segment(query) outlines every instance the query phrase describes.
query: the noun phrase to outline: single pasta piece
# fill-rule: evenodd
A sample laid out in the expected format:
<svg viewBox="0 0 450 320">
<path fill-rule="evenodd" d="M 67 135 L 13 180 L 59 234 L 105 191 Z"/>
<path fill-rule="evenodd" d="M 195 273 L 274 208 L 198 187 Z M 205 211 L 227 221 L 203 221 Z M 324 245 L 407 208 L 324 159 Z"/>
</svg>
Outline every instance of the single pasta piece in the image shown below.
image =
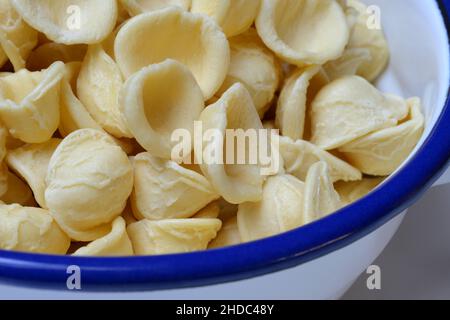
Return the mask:
<svg viewBox="0 0 450 320">
<path fill-rule="evenodd" d="M 7 205 L 0 205 L 0 248 L 6 250 L 11 250 L 36 253 L 59 254 L 65 254 L 70 246 L 70 239 L 60 228 L 47 210 L 38 208 L 24 207 L 17 204 Z"/>
<path fill-rule="evenodd" d="M 283 159 L 286 172 L 299 178 L 300 180 L 305 181 L 310 167 L 316 163 L 322 161 L 327 164 L 331 180 L 334 182 L 342 180 L 343 181 L 354 181 L 361 180 L 362 174 L 359 170 L 332 154 L 306 141 L 300 140 L 294 141 L 287 137 L 280 137 L 279 147 L 279 151 Z"/>
<path fill-rule="evenodd" d="M 19 178 L 14 174 L 8 171 L 7 186 L 7 191 L 0 198 L 5 204 L 18 204 L 24 206 L 35 207 L 36 203 L 34 199 L 33 194 L 30 188 L 24 181 Z"/>
<path fill-rule="evenodd" d="M 219 195 L 215 192 L 211 185 L 205 177 L 194 171 L 186 169 L 179 165 L 174 161 L 157 158 L 148 153 L 141 153 L 136 156 L 133 161 L 134 167 L 134 187 L 131 199 L 134 216 L 139 219 L 160 220 L 178 218 L 190 218 L 212 201 L 218 199 Z"/>
<path fill-rule="evenodd" d="M 191 0 L 119 0 L 123 7 L 126 9 L 130 16 L 135 16 L 143 13 L 148 12 L 159 10 L 171 6 L 176 6 L 181 8 L 185 10 L 189 10 L 191 4 Z"/>
<path fill-rule="evenodd" d="M 339 4 L 333 0 L 262 0 L 261 8 L 256 21 L 256 25 L 258 32 L 265 44 L 281 58 L 290 63 L 301 67 L 305 65 L 320 64 L 339 58 L 343 52 L 349 40 L 349 29 L 345 15 Z"/>
<path fill-rule="evenodd" d="M 166 159 L 172 159 L 172 152 L 176 142 L 171 139 L 175 130 L 187 130 L 191 138 L 194 134 L 194 122 L 199 119 L 200 115 L 204 108 L 203 95 L 193 76 L 187 67 L 177 61 L 169 59 L 161 63 L 151 65 L 142 69 L 127 80 L 120 95 L 120 103 L 124 117 L 135 138 L 143 148 L 153 155 Z"/>
<path fill-rule="evenodd" d="M 307 110 L 308 90 L 312 79 L 320 72 L 321 68 L 320 66 L 311 66 L 304 69 L 301 69 L 293 73 L 286 81 L 281 92 L 278 102 L 276 113 L 276 125 L 280 130 L 282 135 L 295 140 L 304 138 L 305 125 Z"/>
<path fill-rule="evenodd" d="M 285 174 L 269 177 L 264 184 L 262 200 L 258 202 L 248 202 L 240 204 L 237 215 L 237 220 L 240 236 L 243 242 L 252 241 L 279 234 L 293 229 L 299 227 L 305 223 L 303 213 L 305 184 L 293 176 Z"/>
<path fill-rule="evenodd" d="M 343 205 L 348 205 L 362 198 L 368 194 L 384 181 L 386 179 L 383 177 L 366 177 L 359 181 L 346 182 L 342 181 L 337 182 L 334 186 L 340 197 Z"/>
<path fill-rule="evenodd" d="M 91 129 L 82 129 L 72 133 L 63 140 L 54 153 L 49 164 L 46 180 L 47 188 L 45 192 L 45 201 L 51 213 L 61 227 L 74 241 L 91 241 L 103 236 L 110 232 L 110 223 L 123 212 L 133 186 L 133 171 L 132 166 L 125 152 L 116 144 L 112 138 L 103 132 Z"/>
<path fill-rule="evenodd" d="M 91 44 L 98 43 L 105 39 L 112 31 L 115 26 L 118 14 L 117 0 L 59 0 L 55 2 L 54 0 L 10 0 L 11 4 L 27 23 L 35 29 L 45 34 L 47 38 L 55 42 L 69 45 L 74 44 Z"/>
<path fill-rule="evenodd" d="M 75 256 L 129 256 L 133 255 L 133 250 L 131 242 L 127 234 L 126 229 L 126 225 L 125 220 L 121 217 L 119 217 L 114 220 L 112 224 L 112 228 L 111 232 L 104 236 L 91 242 L 87 245 L 76 250 L 73 254 Z"/>
<path fill-rule="evenodd" d="M 6 159 L 9 167 L 16 173 L 25 180 L 32 190 L 37 203 L 43 208 L 48 209 L 45 202 L 46 176 L 50 159 L 58 146 L 61 142 L 61 139 L 53 138 L 46 142 L 39 144 L 29 144 L 9 152 Z"/>
<path fill-rule="evenodd" d="M 215 202 L 212 202 L 202 209 L 196 213 L 193 217 L 194 218 L 205 218 L 214 219 L 219 218 L 220 212 L 220 207 L 218 202 L 217 201 L 213 201 Z"/>
<path fill-rule="evenodd" d="M 251 159 L 246 159 L 245 164 L 236 164 L 236 160 L 233 165 L 226 161 L 227 157 L 225 150 L 227 145 L 226 129 L 258 130 L 263 128 L 261 121 L 257 113 L 250 95 L 242 84 L 238 83 L 230 88 L 216 103 L 207 107 L 201 115 L 200 120 L 202 123 L 204 132 L 214 129 L 222 134 L 213 137 L 203 144 L 203 150 L 198 154 L 196 153 L 197 161 L 200 165 L 202 171 L 218 193 L 227 201 L 231 203 L 237 204 L 249 201 L 260 201 L 262 193 L 262 187 L 264 179 L 261 173 L 261 168 L 256 160 L 256 164 L 249 163 Z M 245 155 L 251 154 L 251 150 L 255 148 L 254 141 L 245 142 L 245 146 L 236 148 L 239 151 Z M 233 139 L 236 145 L 237 139 Z M 235 158 L 239 155 L 235 154 Z"/>
<path fill-rule="evenodd" d="M 404 99 L 390 94 L 384 94 L 379 91 L 366 80 L 358 76 L 347 76 L 333 81 L 321 89 L 311 104 L 311 127 L 312 135 L 311 142 L 323 149 L 330 150 L 338 148 L 352 141 L 370 133 L 382 129 L 396 126 L 399 121 L 407 117 L 408 113 L 408 107 Z"/>
<path fill-rule="evenodd" d="M 226 76 L 230 61 L 230 51 L 226 37 L 214 21 L 205 15 L 193 14 L 175 7 L 142 14 L 131 19 L 121 28 L 117 35 L 115 43 L 115 59 L 126 79 L 134 73 L 149 65 L 161 62 L 169 58 L 179 61 L 188 67 L 197 81 L 203 93 L 204 100 L 211 98 L 221 86 Z"/>
<path fill-rule="evenodd" d="M 49 140 L 57 129 L 59 124 L 60 113 L 59 109 L 60 91 L 60 84 L 64 74 L 64 64 L 61 62 L 56 62 L 47 69 L 40 72 L 31 72 L 24 70 L 0 78 L 0 119 L 8 129 L 10 134 L 14 137 L 28 143 L 40 143 Z"/>
<path fill-rule="evenodd" d="M 240 244 L 241 240 L 237 223 L 237 218 L 238 217 L 234 216 L 224 222 L 222 227 L 218 233 L 216 238 L 209 243 L 208 249 L 211 249 L 225 247 Z"/>
<path fill-rule="evenodd" d="M 142 220 L 127 227 L 127 230 L 132 243 L 134 251 L 136 255 L 150 255 L 191 252 L 207 249 L 209 242 L 216 237 L 217 233 L 220 229 L 222 224 L 219 219 L 170 219 L 158 221 Z"/>
<path fill-rule="evenodd" d="M 342 207 L 342 204 L 339 195 L 334 188 L 333 184 L 329 174 L 327 162 L 320 161 L 311 166 L 308 172 L 305 184 L 304 205 L 304 223 L 307 224 L 324 217 L 334 212 Z"/>
<path fill-rule="evenodd" d="M 231 56 L 230 67 L 226 78 L 220 89 L 216 94 L 218 98 L 234 84 L 238 82 L 242 83 L 247 89 L 252 97 L 255 106 L 261 118 L 264 116 L 274 98 L 276 90 L 278 89 L 280 80 L 280 67 L 278 61 L 270 51 L 265 46 L 260 39 L 255 29 L 251 28 L 247 32 L 229 39 L 231 52 Z"/>
<path fill-rule="evenodd" d="M 67 45 L 56 43 L 50 42 L 52 43 L 46 43 L 40 46 L 30 53 L 29 57 L 27 61 L 27 69 L 33 71 L 39 71 L 47 68 L 52 64 L 57 61 L 61 61 L 65 63 L 80 61 L 83 61 L 85 55 L 87 50 L 87 45 Z"/>
<path fill-rule="evenodd" d="M 15 71 L 25 68 L 25 62 L 38 41 L 38 33 L 28 25 L 16 11 L 11 4 L 9 0 L 0 0 L 0 67 L 4 65 L 10 59 Z"/>
<path fill-rule="evenodd" d="M 119 99 L 119 95 L 123 85 L 123 81 L 121 73 L 116 63 L 113 59 L 105 50 L 105 44 L 96 44 L 90 46 L 82 63 L 77 82 L 77 93 L 80 100 L 86 108 L 94 120 L 107 132 L 118 138 L 132 138 L 133 136 L 126 122 L 124 115 L 120 112 Z"/>
<path fill-rule="evenodd" d="M 406 160 L 413 150 L 422 136 L 425 123 L 424 117 L 421 112 L 421 103 L 419 98 L 411 98 L 406 101 L 410 109 L 410 114 L 408 119 L 404 122 L 394 127 L 381 130 L 354 140 L 339 149 L 344 155 L 349 162 L 366 174 L 376 176 L 387 176 L 393 173 Z"/>
<path fill-rule="evenodd" d="M 260 7 L 260 0 L 192 0 L 191 12 L 198 13 L 202 13 L 206 14 L 215 20 L 219 25 L 227 36 L 230 37 L 238 35 L 248 30 L 255 20 Z"/>
</svg>

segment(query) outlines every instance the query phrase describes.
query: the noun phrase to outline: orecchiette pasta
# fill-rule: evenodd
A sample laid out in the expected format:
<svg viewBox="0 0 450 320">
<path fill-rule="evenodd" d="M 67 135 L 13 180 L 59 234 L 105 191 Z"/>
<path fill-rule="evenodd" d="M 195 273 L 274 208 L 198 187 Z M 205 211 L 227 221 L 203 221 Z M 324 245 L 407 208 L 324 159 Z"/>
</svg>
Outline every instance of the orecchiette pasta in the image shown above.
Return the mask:
<svg viewBox="0 0 450 320">
<path fill-rule="evenodd" d="M 118 217 L 113 221 L 112 225 L 112 229 L 110 233 L 103 237 L 95 240 L 85 246 L 80 248 L 73 253 L 73 255 L 78 256 L 126 256 L 133 255 L 133 250 L 131 242 L 127 234 L 126 229 L 126 224 L 124 218 Z"/>
<path fill-rule="evenodd" d="M 222 227 L 218 233 L 216 238 L 210 242 L 208 248 L 211 249 L 229 246 L 240 244 L 241 240 L 237 223 L 237 218 L 238 217 L 234 216 L 224 222 Z"/>
<path fill-rule="evenodd" d="M 143 153 L 134 157 L 134 188 L 131 199 L 133 211 L 135 216 L 140 219 L 160 220 L 178 218 L 187 218 L 191 217 L 210 202 L 219 198 L 218 194 L 214 190 L 206 178 L 194 171 L 186 169 L 171 160 L 164 160 L 154 157 L 148 153 Z"/>
<path fill-rule="evenodd" d="M 215 238 L 222 224 L 219 219 L 169 219 L 158 221 L 142 220 L 126 227 L 132 243 L 134 251 L 136 255 L 146 255 L 159 254 L 176 253 L 197 251 L 206 249 L 210 241 Z"/>
<path fill-rule="evenodd" d="M 231 56 L 230 67 L 226 78 L 222 86 L 216 94 L 219 97 L 234 84 L 238 82 L 243 83 L 251 95 L 256 108 L 260 116 L 263 117 L 274 97 L 280 81 L 279 68 L 279 64 L 274 56 L 264 45 L 257 35 L 256 30 L 252 28 L 245 33 L 229 39 L 231 52 Z"/>
<path fill-rule="evenodd" d="M 0 249 L 32 252 L 39 253 L 65 254 L 70 246 L 70 240 L 55 222 L 51 215 L 46 210 L 38 208 L 24 207 L 17 204 L 9 205 L 0 204 Z"/>
<path fill-rule="evenodd" d="M 129 78 L 125 84 L 120 96 L 121 105 L 125 119 L 136 140 L 148 151 L 159 157 L 170 159 L 173 147 L 175 143 L 170 140 L 175 129 L 186 129 L 192 136 L 194 132 L 194 123 L 199 117 L 204 108 L 204 103 L 202 93 L 189 69 L 177 61 L 169 59 L 161 63 L 152 65 L 144 68 Z"/>
<path fill-rule="evenodd" d="M 40 143 L 49 140 L 58 127 L 60 115 L 59 109 L 60 85 L 64 75 L 64 65 L 60 62 L 56 62 L 47 69 L 40 72 L 30 72 L 26 70 L 22 70 L 14 74 L 8 75 L 0 78 L 0 118 L 7 128 L 12 136 L 28 143 Z"/>
<path fill-rule="evenodd" d="M 28 183 L 32 190 L 37 203 L 43 208 L 47 208 L 44 195 L 46 187 L 46 183 L 45 180 L 50 159 L 58 146 L 61 143 L 61 139 L 54 138 L 44 143 L 38 144 L 29 144 L 9 152 L 7 156 L 7 162 L 9 167 L 11 168 Z"/>
<path fill-rule="evenodd" d="M 105 39 L 111 32 L 115 26 L 118 13 L 118 9 L 116 0 L 59 0 L 56 2 L 52 0 L 10 0 L 15 9 L 27 23 L 35 29 L 45 34 L 47 38 L 55 42 L 65 44 L 89 44 L 98 43 Z"/>
<path fill-rule="evenodd" d="M 261 9 L 256 20 L 256 26 L 259 34 L 266 45 L 287 62 L 300 66 L 308 64 L 321 64 L 339 58 L 347 44 L 349 39 L 349 29 L 346 17 L 342 9 L 335 0 L 262 0 Z"/>
<path fill-rule="evenodd" d="M 234 85 L 214 104 L 207 107 L 202 113 L 200 117 L 205 132 L 210 129 L 217 129 L 222 133 L 220 136 L 214 137 L 204 144 L 202 152 L 203 155 L 207 154 L 212 151 L 223 152 L 223 147 L 227 144 L 225 131 L 227 128 L 236 129 L 262 129 L 262 124 L 254 106 L 250 95 L 243 85 L 239 83 Z M 209 180 L 217 192 L 226 200 L 231 203 L 237 204 L 248 201 L 256 201 L 260 200 L 262 191 L 263 178 L 260 174 L 260 167 L 256 164 L 221 164 L 214 161 L 209 161 L 196 154 L 202 171 Z M 227 155 L 223 155 L 220 159 L 225 159 Z M 245 148 L 249 148 L 249 144 L 246 144 Z"/>
<path fill-rule="evenodd" d="M 115 41 L 115 55 L 118 65 L 126 78 L 148 65 L 161 62 L 169 58 L 176 60 L 184 64 L 191 70 L 201 89 L 206 100 L 212 97 L 221 86 L 226 76 L 229 67 L 230 55 L 228 42 L 225 36 L 218 26 L 208 16 L 189 13 L 177 8 L 174 7 L 143 14 L 130 19 L 120 30 Z"/>
<path fill-rule="evenodd" d="M 393 95 L 383 94 L 379 91 L 363 78 L 356 76 L 348 76 L 333 81 L 321 89 L 313 101 L 311 107 L 312 137 L 311 141 L 318 146 L 327 150 L 335 149 L 344 145 L 349 142 L 372 132 L 385 128 L 394 126 L 408 115 L 408 107 L 405 101 L 401 98 Z"/>
<path fill-rule="evenodd" d="M 126 204 L 127 199 L 131 193 L 133 184 L 133 172 L 131 164 L 127 156 L 111 137 L 103 132 L 91 129 L 83 129 L 75 132 L 66 137 L 53 154 L 49 164 L 46 180 L 47 188 L 45 192 L 45 200 L 49 209 L 62 229 L 73 239 L 79 241 L 91 241 L 105 235 L 109 232 L 110 223 L 121 214 Z"/>
<path fill-rule="evenodd" d="M 38 33 L 23 21 L 22 17 L 18 14 L 12 6 L 9 0 L 0 0 L 0 66 L 3 66 L 7 60 L 10 60 L 15 70 L 17 71 L 25 67 L 26 61 L 31 51 L 36 45 L 38 41 Z"/>
<path fill-rule="evenodd" d="M 132 16 L 138 15 L 142 13 L 158 10 L 171 6 L 177 6 L 185 10 L 189 10 L 191 4 L 191 0 L 119 0 L 120 2 L 128 12 Z"/>
<path fill-rule="evenodd" d="M 208 15 L 214 19 L 221 27 L 226 35 L 230 37 L 237 35 L 246 31 L 253 23 L 258 13 L 260 5 L 260 0 L 192 0 L 192 4 L 191 11 L 197 13 L 203 13 Z"/>
<path fill-rule="evenodd" d="M 406 100 L 410 110 L 410 117 L 404 122 L 395 127 L 384 129 L 370 134 L 354 140 L 339 149 L 345 156 L 348 161 L 364 173 L 375 176 L 387 176 L 393 173 L 406 159 L 417 144 L 422 135 L 424 128 L 424 118 L 421 112 L 421 105 L 419 97 Z"/>
</svg>

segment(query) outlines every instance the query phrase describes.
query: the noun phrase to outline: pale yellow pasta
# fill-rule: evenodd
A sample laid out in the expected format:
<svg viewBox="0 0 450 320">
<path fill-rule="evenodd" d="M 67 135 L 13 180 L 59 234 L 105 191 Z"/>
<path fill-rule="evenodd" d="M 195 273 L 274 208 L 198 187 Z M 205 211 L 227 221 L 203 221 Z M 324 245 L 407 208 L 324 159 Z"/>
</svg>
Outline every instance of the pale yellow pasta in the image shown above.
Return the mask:
<svg viewBox="0 0 450 320">
<path fill-rule="evenodd" d="M 27 61 L 27 69 L 33 71 L 39 71 L 47 68 L 53 63 L 57 61 L 61 61 L 65 63 L 83 60 L 87 50 L 87 45 L 67 45 L 56 43 L 50 42 L 52 43 L 46 43 L 40 46 L 30 53 L 30 55 Z"/>
<path fill-rule="evenodd" d="M 119 94 L 123 84 L 122 74 L 112 57 L 106 53 L 103 44 L 90 45 L 84 59 L 79 74 L 77 82 L 77 93 L 80 100 L 84 105 L 94 120 L 107 132 L 118 138 L 126 137 L 131 138 L 133 137 L 123 115 L 120 111 L 119 100 Z"/>
<path fill-rule="evenodd" d="M 205 157 L 198 159 L 202 171 L 211 183 L 216 191 L 227 201 L 231 203 L 237 204 L 248 201 L 257 201 L 261 199 L 262 192 L 263 178 L 260 173 L 261 167 L 257 164 L 225 164 L 221 164 L 213 159 L 208 159 L 208 156 L 216 152 L 223 152 L 223 147 L 227 145 L 225 129 L 241 129 L 245 130 L 252 129 L 262 129 L 262 124 L 254 106 L 250 95 L 243 85 L 239 83 L 234 85 L 214 104 L 207 107 L 201 115 L 200 120 L 202 123 L 204 132 L 210 129 L 215 129 L 222 134 L 218 137 L 214 137 L 207 142 L 209 143 L 204 143 L 202 153 Z M 246 150 L 250 149 L 250 143 L 245 143 Z M 223 155 L 220 159 L 225 159 L 227 155 Z M 199 158 L 198 153 L 195 157 Z"/>
<path fill-rule="evenodd" d="M 157 220 L 179 218 L 190 218 L 212 201 L 218 199 L 219 195 L 215 192 L 211 185 L 205 177 L 194 171 L 186 169 L 171 160 L 165 160 L 157 158 L 148 153 L 142 153 L 133 158 L 134 168 L 134 187 L 131 200 L 134 215 L 139 219 Z"/>
<path fill-rule="evenodd" d="M 120 30 L 115 41 L 115 55 L 117 63 L 126 78 L 148 65 L 161 62 L 169 58 L 176 60 L 184 64 L 191 70 L 201 89 L 205 100 L 211 98 L 221 86 L 227 74 L 230 58 L 229 46 L 226 37 L 213 20 L 204 15 L 193 14 L 174 7 L 143 14 L 130 19 Z"/>
<path fill-rule="evenodd" d="M 30 53 L 36 45 L 38 41 L 38 33 L 27 24 L 11 5 L 10 0 L 0 0 L 0 67 L 4 65 L 9 59 L 16 71 L 26 67 L 25 66 L 26 61 Z"/>
<path fill-rule="evenodd" d="M 305 181 L 308 171 L 313 164 L 322 161 L 326 163 L 330 172 L 330 177 L 333 182 L 341 180 L 344 181 L 350 181 L 361 180 L 362 176 L 360 171 L 332 154 L 306 141 L 300 140 L 294 141 L 287 137 L 280 137 L 279 148 L 280 153 L 283 159 L 286 172 L 299 178 L 300 180 Z"/>
<path fill-rule="evenodd" d="M 27 182 L 32 190 L 37 203 L 43 208 L 47 208 L 44 195 L 46 187 L 46 183 L 45 180 L 50 159 L 58 146 L 61 142 L 61 139 L 53 138 L 46 142 L 39 144 L 29 144 L 9 152 L 7 156 L 7 162 L 9 167 Z"/>
<path fill-rule="evenodd" d="M 181 8 L 185 10 L 189 10 L 191 4 L 191 0 L 119 0 L 120 2 L 130 15 L 133 16 L 141 14 L 147 12 L 158 10 L 171 6 L 176 6 Z"/>
<path fill-rule="evenodd" d="M 105 39 L 112 31 L 115 26 L 118 14 L 118 9 L 116 0 L 60 0 L 56 1 L 52 0 L 10 0 L 10 2 L 27 23 L 35 29 L 45 34 L 47 38 L 55 42 L 65 44 L 89 44 L 98 43 Z"/>
<path fill-rule="evenodd" d="M 237 223 L 237 218 L 238 217 L 234 216 L 224 222 L 222 227 L 218 233 L 216 238 L 209 243 L 208 249 L 211 249 L 225 247 L 240 244 L 241 240 Z"/>
<path fill-rule="evenodd" d="M 347 48 L 341 57 L 333 61 L 326 63 L 323 68 L 330 80 L 334 80 L 344 76 L 351 75 L 356 75 L 358 72 L 358 70 L 364 62 L 370 61 L 371 57 L 370 50 L 362 48 Z"/>
<path fill-rule="evenodd" d="M 76 250 L 73 254 L 75 256 L 128 256 L 133 255 L 133 250 L 131 242 L 127 234 L 126 229 L 126 224 L 124 218 L 119 217 L 114 220 L 112 224 L 112 228 L 111 232 L 106 235 L 91 242 L 87 245 Z"/>
<path fill-rule="evenodd" d="M 335 149 L 374 131 L 394 126 L 408 115 L 408 107 L 406 103 L 402 98 L 388 94 L 383 94 L 368 82 L 364 79 L 358 76 L 348 76 L 333 81 L 321 89 L 313 101 L 311 107 L 311 123 L 312 137 L 311 142 L 324 149 L 328 150 Z"/>
<path fill-rule="evenodd" d="M 366 177 L 359 181 L 346 182 L 342 181 L 337 182 L 334 186 L 340 197 L 343 205 L 348 205 L 360 199 L 368 194 L 384 181 L 385 177 L 376 177 L 378 178 L 372 177 Z"/>
<path fill-rule="evenodd" d="M 265 44 L 281 58 L 289 63 L 301 66 L 312 64 L 323 64 L 328 61 L 339 58 L 347 44 L 349 39 L 349 29 L 345 15 L 342 9 L 336 1 L 332 0 L 262 0 L 261 8 L 256 21 L 256 25 L 258 32 Z"/>
<path fill-rule="evenodd" d="M 220 207 L 218 202 L 217 201 L 213 201 L 215 202 L 212 202 L 202 209 L 196 213 L 193 217 L 194 218 L 208 218 L 212 219 L 219 218 L 220 212 Z"/>
<path fill-rule="evenodd" d="M 133 223 L 138 221 L 134 216 L 131 206 L 130 201 L 127 201 L 127 204 L 121 215 L 122 217 L 125 221 L 127 226 Z"/>
<path fill-rule="evenodd" d="M 60 116 L 59 106 L 61 81 L 64 75 L 64 64 L 61 62 L 56 62 L 47 69 L 40 72 L 30 72 L 26 70 L 22 70 L 16 73 L 0 78 L 0 118 L 9 131 L 12 136 L 28 143 L 41 143 L 49 140 L 57 129 L 59 124 Z"/>
<path fill-rule="evenodd" d="M 229 37 L 235 36 L 248 30 L 255 20 L 259 10 L 260 4 L 260 0 L 192 0 L 191 12 L 206 14 L 214 19 L 221 27 L 225 34 Z"/>
<path fill-rule="evenodd" d="M 406 101 L 410 109 L 410 116 L 406 121 L 394 127 L 381 130 L 362 137 L 352 141 L 339 149 L 345 156 L 349 162 L 366 174 L 376 176 L 387 176 L 393 173 L 408 157 L 416 146 L 422 135 L 425 121 L 421 111 L 421 103 L 419 98 L 412 98 Z"/>
<path fill-rule="evenodd" d="M 120 95 L 120 104 L 127 123 L 134 136 L 141 146 L 153 155 L 167 159 L 171 159 L 173 147 L 176 145 L 176 141 L 172 141 L 173 130 L 182 129 L 187 130 L 193 137 L 194 129 L 194 121 L 198 120 L 204 108 L 204 103 L 202 93 L 193 76 L 187 67 L 177 61 L 169 59 L 161 63 L 151 65 L 142 69 L 127 80 Z"/>
<path fill-rule="evenodd" d="M 32 207 L 36 205 L 33 194 L 31 190 L 28 185 L 14 174 L 8 171 L 7 184 L 7 191 L 0 198 L 5 204 L 18 204 L 24 206 L 28 206 Z"/>
<path fill-rule="evenodd" d="M 255 29 L 251 28 L 245 33 L 229 39 L 231 52 L 230 67 L 226 79 L 215 96 L 219 97 L 234 84 L 238 82 L 243 83 L 251 95 L 256 108 L 262 118 L 273 100 L 280 81 L 279 68 L 278 62 L 274 56 L 265 46 L 259 38 Z"/>
<path fill-rule="evenodd" d="M 238 227 L 240 236 L 243 242 L 251 241 L 275 235 L 298 227 L 304 224 L 303 212 L 305 184 L 293 176 L 289 175 L 279 175 L 270 177 L 266 181 L 263 190 L 262 200 L 258 202 L 248 202 L 240 204 L 237 215 Z"/>
<path fill-rule="evenodd" d="M 217 233 L 220 229 L 222 224 L 219 219 L 168 219 L 166 220 L 158 221 L 142 220 L 127 227 L 127 230 L 132 243 L 134 251 L 136 255 L 151 255 L 189 252 L 207 249 L 209 242 L 216 237 Z"/>
<path fill-rule="evenodd" d="M 73 240 L 82 241 L 92 241 L 107 234 L 110 229 L 110 223 L 122 213 L 133 186 L 133 171 L 132 166 L 127 156 L 111 137 L 100 131 L 89 129 L 82 129 L 72 133 L 63 140 L 54 153 L 49 164 L 46 180 L 47 188 L 45 192 L 45 200 L 48 207 L 60 226 Z"/>
<path fill-rule="evenodd" d="M 17 204 L 7 205 L 0 205 L 0 248 L 6 250 L 12 250 L 28 252 L 55 254 L 65 254 L 70 246 L 70 240 L 61 230 L 47 210 L 38 208 L 24 207 Z"/>
<path fill-rule="evenodd" d="M 304 217 L 304 223 L 310 223 L 326 216 L 338 210 L 342 205 L 340 198 L 334 187 L 328 171 L 328 166 L 326 162 L 321 161 L 312 165 L 308 171 L 305 183 L 304 200 L 304 209 L 303 213 Z"/>
</svg>

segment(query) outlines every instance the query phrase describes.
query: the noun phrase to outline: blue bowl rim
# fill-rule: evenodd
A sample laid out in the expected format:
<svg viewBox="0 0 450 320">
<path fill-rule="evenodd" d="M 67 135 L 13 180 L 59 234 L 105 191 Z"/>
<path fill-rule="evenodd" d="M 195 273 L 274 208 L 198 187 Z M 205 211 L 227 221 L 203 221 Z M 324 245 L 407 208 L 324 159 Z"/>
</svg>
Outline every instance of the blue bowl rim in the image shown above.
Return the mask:
<svg viewBox="0 0 450 320">
<path fill-rule="evenodd" d="M 450 100 L 448 96 L 442 113 L 431 133 L 422 146 L 411 160 L 383 186 L 366 197 L 324 219 L 280 235 L 231 247 L 191 253 L 140 257 L 90 258 L 22 253 L 0 250 L 0 280 L 4 283 L 27 286 L 46 287 L 60 289 L 66 289 L 67 267 L 74 265 L 79 266 L 82 273 L 83 289 L 105 291 L 157 290 L 209 285 L 250 278 L 290 268 L 307 262 L 349 245 L 373 231 L 403 211 L 418 199 L 433 183 L 448 166 L 450 154 Z M 448 35 L 450 35 L 450 0 L 437 0 L 445 22 Z"/>
</svg>

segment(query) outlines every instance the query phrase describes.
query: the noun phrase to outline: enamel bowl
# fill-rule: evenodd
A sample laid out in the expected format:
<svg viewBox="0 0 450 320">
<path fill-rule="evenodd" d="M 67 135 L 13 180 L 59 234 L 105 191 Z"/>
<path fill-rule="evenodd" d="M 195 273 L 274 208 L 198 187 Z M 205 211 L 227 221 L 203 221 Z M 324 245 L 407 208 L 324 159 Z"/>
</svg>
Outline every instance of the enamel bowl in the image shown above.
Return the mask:
<svg viewBox="0 0 450 320">
<path fill-rule="evenodd" d="M 76 297 L 185 299 L 242 298 L 265 299 L 275 298 L 298 299 L 337 298 L 345 292 L 353 282 L 375 259 L 391 239 L 401 222 L 408 207 L 426 191 L 446 169 L 450 154 L 450 104 L 447 100 L 449 88 L 449 54 L 448 15 L 450 11 L 450 0 L 369 0 L 370 4 L 378 5 L 381 9 L 383 24 L 390 45 L 392 56 L 389 68 L 379 81 L 378 87 L 384 91 L 399 94 L 405 97 L 418 96 L 422 97 L 427 123 L 426 132 L 415 152 L 399 170 L 379 188 L 363 199 L 317 222 L 278 236 L 227 248 L 195 253 L 145 257 L 115 258 L 86 258 L 29 254 L 0 251 L 0 294 L 20 290 L 20 297 L 34 296 L 44 298 L 48 295 L 61 298 L 70 297 L 66 284 L 68 266 L 80 266 L 82 293 Z M 126 296 L 119 291 L 130 291 Z M 104 291 L 101 295 L 92 291 Z M 44 288 L 54 291 L 40 291 Z"/>
</svg>

